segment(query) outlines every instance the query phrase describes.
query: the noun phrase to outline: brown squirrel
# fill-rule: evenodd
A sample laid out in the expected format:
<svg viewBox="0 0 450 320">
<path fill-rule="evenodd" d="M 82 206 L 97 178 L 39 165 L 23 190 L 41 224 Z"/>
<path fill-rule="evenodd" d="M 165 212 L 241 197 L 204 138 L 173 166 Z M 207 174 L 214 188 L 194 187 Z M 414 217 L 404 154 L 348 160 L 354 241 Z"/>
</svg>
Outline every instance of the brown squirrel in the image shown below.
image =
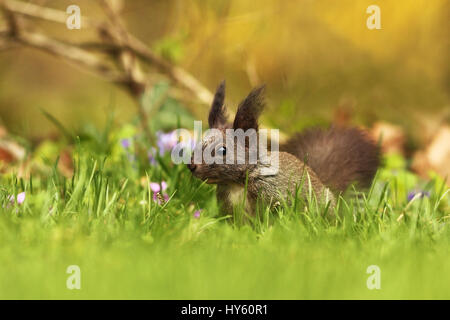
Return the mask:
<svg viewBox="0 0 450 320">
<path fill-rule="evenodd" d="M 217 87 L 208 118 L 209 127 L 216 129 L 216 134 L 205 137 L 197 147 L 203 151 L 208 148 L 216 155 L 225 158 L 227 153 L 245 150 L 245 162 L 226 164 L 213 163 L 208 164 L 204 161 L 194 164 L 194 155 L 187 166 L 194 176 L 210 183 L 217 184 L 217 198 L 223 212 L 230 214 L 235 205 L 245 203 L 246 210 L 253 214 L 258 201 L 262 200 L 265 205 L 274 206 L 299 192 L 302 197 L 307 198 L 313 192 L 319 202 L 335 205 L 336 194 L 345 191 L 351 183 L 355 183 L 362 188 L 370 185 L 379 165 L 379 149 L 363 130 L 355 128 L 332 128 L 328 130 L 311 129 L 301 134 L 296 134 L 279 147 L 279 151 L 267 151 L 269 162 L 278 164 L 278 171 L 274 174 L 261 174 L 263 168 L 267 168 L 267 163 L 257 162 L 253 164 L 249 162 L 249 139 L 244 142 L 230 145 L 226 138 L 226 129 L 247 131 L 251 129 L 258 134 L 258 119 L 264 107 L 264 86 L 254 89 L 239 105 L 233 123 L 228 123 L 224 104 L 225 92 L 225 81 Z"/>
</svg>

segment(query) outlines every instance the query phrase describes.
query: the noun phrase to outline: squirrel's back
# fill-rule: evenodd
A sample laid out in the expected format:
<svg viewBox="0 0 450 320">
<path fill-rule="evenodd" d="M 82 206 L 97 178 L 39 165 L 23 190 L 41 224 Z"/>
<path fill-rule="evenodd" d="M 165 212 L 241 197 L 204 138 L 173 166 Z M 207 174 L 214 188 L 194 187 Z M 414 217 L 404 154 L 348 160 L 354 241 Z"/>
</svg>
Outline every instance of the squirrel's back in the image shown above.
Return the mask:
<svg viewBox="0 0 450 320">
<path fill-rule="evenodd" d="M 332 128 L 328 130 L 314 129 L 307 130 L 303 133 L 296 134 L 289 139 L 285 144 L 280 146 L 280 150 L 293 154 L 308 165 L 325 185 L 336 192 L 343 191 L 352 183 L 356 183 L 362 187 L 366 187 L 371 184 L 380 162 L 380 154 L 379 149 L 375 142 L 362 130 L 355 128 Z"/>
</svg>

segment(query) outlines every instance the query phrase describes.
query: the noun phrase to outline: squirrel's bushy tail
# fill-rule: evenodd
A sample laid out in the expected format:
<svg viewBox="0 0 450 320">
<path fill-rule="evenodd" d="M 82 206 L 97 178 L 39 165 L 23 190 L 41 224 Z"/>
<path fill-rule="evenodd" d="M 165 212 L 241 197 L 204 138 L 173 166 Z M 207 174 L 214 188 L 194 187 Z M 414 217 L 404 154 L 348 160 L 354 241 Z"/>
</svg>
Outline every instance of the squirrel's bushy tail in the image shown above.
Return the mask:
<svg viewBox="0 0 450 320">
<path fill-rule="evenodd" d="M 286 144 L 280 146 L 280 151 L 288 152 L 294 155 L 307 164 L 317 175 L 324 184 L 335 192 L 344 191 L 352 183 L 356 183 L 362 187 L 366 187 L 370 185 L 380 163 L 380 155 L 379 148 L 364 131 L 356 128 L 332 128 L 328 130 L 314 129 L 309 129 L 303 133 L 292 136 Z"/>
</svg>

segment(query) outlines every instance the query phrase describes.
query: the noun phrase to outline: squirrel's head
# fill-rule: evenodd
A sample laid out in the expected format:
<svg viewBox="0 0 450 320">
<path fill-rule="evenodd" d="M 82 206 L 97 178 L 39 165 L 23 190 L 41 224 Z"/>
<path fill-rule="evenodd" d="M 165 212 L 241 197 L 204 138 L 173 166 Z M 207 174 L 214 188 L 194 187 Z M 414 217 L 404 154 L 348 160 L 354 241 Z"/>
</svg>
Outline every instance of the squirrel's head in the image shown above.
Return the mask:
<svg viewBox="0 0 450 320">
<path fill-rule="evenodd" d="M 191 159 L 191 163 L 187 165 L 194 176 L 210 183 L 222 184 L 237 183 L 241 184 L 245 182 L 246 174 L 256 167 L 255 157 L 257 157 L 258 139 L 258 119 L 264 106 L 264 86 L 252 90 L 249 94 L 239 105 L 233 123 L 227 121 L 226 109 L 224 104 L 225 94 L 225 82 L 223 81 L 218 87 L 214 96 L 208 119 L 209 127 L 210 128 L 203 138 L 201 143 L 197 144 Z"/>
</svg>

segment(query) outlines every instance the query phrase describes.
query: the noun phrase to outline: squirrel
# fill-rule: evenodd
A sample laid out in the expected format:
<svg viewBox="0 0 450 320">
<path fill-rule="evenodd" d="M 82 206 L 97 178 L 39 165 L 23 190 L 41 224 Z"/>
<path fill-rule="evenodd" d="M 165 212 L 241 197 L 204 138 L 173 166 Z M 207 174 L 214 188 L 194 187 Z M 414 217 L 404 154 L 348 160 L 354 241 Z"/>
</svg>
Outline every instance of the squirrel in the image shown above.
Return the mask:
<svg viewBox="0 0 450 320">
<path fill-rule="evenodd" d="M 194 161 L 194 154 L 187 166 L 193 175 L 210 184 L 217 184 L 216 195 L 222 212 L 229 215 L 236 205 L 245 203 L 245 209 L 251 213 L 255 212 L 258 201 L 262 200 L 265 205 L 273 207 L 284 201 L 289 201 L 289 197 L 298 193 L 306 200 L 313 192 L 320 203 L 335 206 L 337 195 L 343 192 L 353 183 L 361 187 L 368 187 L 374 178 L 380 162 L 380 154 L 379 147 L 362 129 L 352 128 L 309 129 L 302 133 L 295 134 L 279 147 L 279 151 L 267 151 L 267 156 L 270 164 L 276 163 L 279 169 L 272 174 L 262 174 L 262 169 L 267 168 L 267 162 L 264 163 L 258 159 L 254 164 L 249 161 L 250 136 L 246 140 L 231 144 L 226 138 L 227 129 L 247 131 L 252 128 L 258 137 L 258 119 L 265 105 L 264 94 L 265 86 L 253 89 L 239 105 L 233 123 L 228 122 L 224 103 L 225 97 L 225 84 L 223 80 L 216 90 L 208 117 L 208 124 L 213 134 L 206 135 L 196 147 L 204 153 L 207 149 L 220 159 L 230 153 L 236 154 L 239 150 L 244 151 L 245 159 L 239 163 L 239 158 L 232 163 L 210 163 Z"/>
</svg>

